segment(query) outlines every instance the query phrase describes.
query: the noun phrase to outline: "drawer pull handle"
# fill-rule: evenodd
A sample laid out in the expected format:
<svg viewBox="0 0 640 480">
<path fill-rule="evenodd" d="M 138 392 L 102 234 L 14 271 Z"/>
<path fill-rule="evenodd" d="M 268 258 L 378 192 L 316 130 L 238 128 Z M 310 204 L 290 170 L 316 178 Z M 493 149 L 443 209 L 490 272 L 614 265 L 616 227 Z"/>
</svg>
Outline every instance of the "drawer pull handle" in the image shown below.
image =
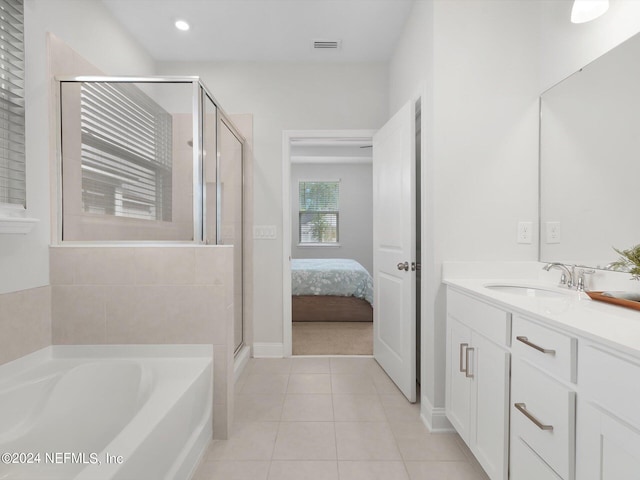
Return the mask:
<svg viewBox="0 0 640 480">
<path fill-rule="evenodd" d="M 468 343 L 461 343 L 459 347 L 459 372 L 467 374 L 467 367 L 463 367 L 463 358 L 464 354 L 463 352 L 466 347 L 468 347 Z"/>
<path fill-rule="evenodd" d="M 529 341 L 527 337 L 525 336 L 517 336 L 516 339 L 521 342 L 532 348 L 533 348 L 541 352 L 546 354 L 555 355 L 556 351 L 553 349 L 546 349 Z"/>
<path fill-rule="evenodd" d="M 469 378 L 473 378 L 473 374 L 469 372 L 470 362 L 469 352 L 474 350 L 476 349 L 472 347 L 468 347 L 466 350 L 466 362 L 465 377 Z"/>
<path fill-rule="evenodd" d="M 553 431 L 553 426 L 544 424 L 533 415 L 526 409 L 526 404 L 522 403 L 514 403 L 515 408 L 523 414 L 530 420 L 539 428 L 542 430 L 546 430 Z"/>
</svg>

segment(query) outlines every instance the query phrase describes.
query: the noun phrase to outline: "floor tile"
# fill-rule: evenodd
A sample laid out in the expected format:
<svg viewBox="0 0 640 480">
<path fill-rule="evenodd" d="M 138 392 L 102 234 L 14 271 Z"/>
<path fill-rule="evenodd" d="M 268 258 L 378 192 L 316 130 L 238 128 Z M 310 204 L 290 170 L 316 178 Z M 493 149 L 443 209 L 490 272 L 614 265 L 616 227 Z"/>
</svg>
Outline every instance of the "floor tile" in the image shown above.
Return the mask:
<svg viewBox="0 0 640 480">
<path fill-rule="evenodd" d="M 405 464 L 411 480 L 486 480 L 486 475 L 476 470 L 467 462 L 406 462 Z"/>
<path fill-rule="evenodd" d="M 348 374 L 332 374 L 331 379 L 332 392 L 335 394 L 376 394 L 377 392 L 372 380 L 368 375 Z"/>
<path fill-rule="evenodd" d="M 331 394 L 331 376 L 328 374 L 307 374 L 291 374 L 289 378 L 287 393 L 298 393 L 321 394 Z"/>
<path fill-rule="evenodd" d="M 333 397 L 333 404 L 335 421 L 385 421 L 386 418 L 384 410 L 377 395 L 349 394 L 335 394 Z"/>
<path fill-rule="evenodd" d="M 336 460 L 336 442 L 335 431 L 333 422 L 281 422 L 279 428 L 273 456 L 273 460 Z"/>
<path fill-rule="evenodd" d="M 457 435 L 442 433 L 437 433 L 420 436 L 397 438 L 397 444 L 402 456 L 405 461 L 458 461 L 463 462 L 468 460 L 459 446 L 456 439 Z"/>
<path fill-rule="evenodd" d="M 389 422 L 392 431 L 396 439 L 403 438 L 410 438 L 419 437 L 430 434 L 429 430 L 427 428 L 422 421 L 417 422 L 413 421 L 411 422 Z"/>
<path fill-rule="evenodd" d="M 403 462 L 397 461 L 338 461 L 338 467 L 340 476 L 340 480 L 409 480 L 408 474 Z"/>
<path fill-rule="evenodd" d="M 336 422 L 335 425 L 338 460 L 401 460 L 401 456 L 390 428 L 386 422 Z"/>
<path fill-rule="evenodd" d="M 267 480 L 269 471 L 270 461 L 213 461 L 211 462 L 203 462 L 193 476 L 193 480 Z"/>
<path fill-rule="evenodd" d="M 251 373 L 254 374 L 288 374 L 291 372 L 292 360 L 291 358 L 270 358 L 268 359 L 253 359 L 255 360 L 259 360 L 253 363 Z"/>
<path fill-rule="evenodd" d="M 286 392 L 289 376 L 290 375 L 274 374 L 262 374 L 254 372 L 249 375 L 242 388 L 238 393 L 245 394 L 256 394 L 260 393 L 267 394 L 282 394 Z"/>
<path fill-rule="evenodd" d="M 338 470 L 336 461 L 273 461 L 269 473 L 268 480 L 339 480 Z"/>
<path fill-rule="evenodd" d="M 377 362 L 371 357 L 330 357 L 331 372 L 332 374 L 357 373 L 368 373 L 369 369 L 376 366 Z"/>
<path fill-rule="evenodd" d="M 383 407 L 387 418 L 389 422 L 421 422 L 420 415 L 420 408 L 419 404 L 411 404 L 405 398 L 404 401 L 393 404 L 383 403 Z"/>
<path fill-rule="evenodd" d="M 332 398 L 330 394 L 289 394 L 285 398 L 282 414 L 282 421 L 326 421 L 330 422 L 334 421 Z"/>
<path fill-rule="evenodd" d="M 292 374 L 299 373 L 310 373 L 327 374 L 331 373 L 330 362 L 330 358 L 326 357 L 293 357 L 291 372 Z"/>
<path fill-rule="evenodd" d="M 283 394 L 238 394 L 235 398 L 234 418 L 236 422 L 243 423 L 249 422 L 272 421 L 279 421 L 281 418 L 285 395 Z"/>
<path fill-rule="evenodd" d="M 226 440 L 214 440 L 205 458 L 205 461 L 214 460 L 271 460 L 278 430 L 279 423 L 275 422 L 256 422 L 254 423 L 236 423 L 230 439 Z"/>
<path fill-rule="evenodd" d="M 288 359 L 251 359 L 236 385 L 234 430 L 229 441 L 212 441 L 193 480 L 465 480 L 489 480 L 478 462 L 459 436 L 455 433 L 431 434 L 420 418 L 420 406 L 409 402 L 377 363 L 370 357 L 295 357 Z"/>
</svg>

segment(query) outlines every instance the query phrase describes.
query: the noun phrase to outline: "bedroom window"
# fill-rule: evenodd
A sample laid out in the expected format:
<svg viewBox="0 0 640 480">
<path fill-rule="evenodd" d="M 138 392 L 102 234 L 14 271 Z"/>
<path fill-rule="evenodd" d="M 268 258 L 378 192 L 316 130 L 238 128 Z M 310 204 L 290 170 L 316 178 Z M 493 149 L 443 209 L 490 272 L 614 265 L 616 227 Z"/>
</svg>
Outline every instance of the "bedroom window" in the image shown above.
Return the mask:
<svg viewBox="0 0 640 480">
<path fill-rule="evenodd" d="M 325 244 L 329 245 L 338 243 L 339 221 L 339 181 L 326 182 L 314 181 L 300 181 L 299 186 L 299 244 Z"/>
</svg>

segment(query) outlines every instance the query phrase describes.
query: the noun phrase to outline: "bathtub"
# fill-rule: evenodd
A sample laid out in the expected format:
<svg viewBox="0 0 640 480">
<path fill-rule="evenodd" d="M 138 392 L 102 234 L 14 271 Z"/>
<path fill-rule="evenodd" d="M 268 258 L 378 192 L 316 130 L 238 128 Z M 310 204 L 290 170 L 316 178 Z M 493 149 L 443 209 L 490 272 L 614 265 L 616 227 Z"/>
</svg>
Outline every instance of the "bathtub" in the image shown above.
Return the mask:
<svg viewBox="0 0 640 480">
<path fill-rule="evenodd" d="M 139 346 L 57 346 L 49 347 L 0 367 L 0 479 L 113 480 L 186 480 L 191 477 L 199 459 L 212 436 L 212 418 L 213 372 L 212 347 L 203 345 L 143 345 Z"/>
</svg>

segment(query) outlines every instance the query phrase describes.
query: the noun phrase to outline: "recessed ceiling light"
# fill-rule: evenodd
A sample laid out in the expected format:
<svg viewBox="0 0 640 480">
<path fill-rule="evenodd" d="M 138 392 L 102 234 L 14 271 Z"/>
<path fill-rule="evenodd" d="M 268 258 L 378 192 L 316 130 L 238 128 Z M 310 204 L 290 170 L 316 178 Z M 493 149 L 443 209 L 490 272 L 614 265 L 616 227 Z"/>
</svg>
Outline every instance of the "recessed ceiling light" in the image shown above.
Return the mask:
<svg viewBox="0 0 640 480">
<path fill-rule="evenodd" d="M 190 29 L 190 25 L 184 20 L 183 20 L 180 19 L 175 21 L 175 27 L 180 30 L 183 31 L 187 31 Z"/>
</svg>

